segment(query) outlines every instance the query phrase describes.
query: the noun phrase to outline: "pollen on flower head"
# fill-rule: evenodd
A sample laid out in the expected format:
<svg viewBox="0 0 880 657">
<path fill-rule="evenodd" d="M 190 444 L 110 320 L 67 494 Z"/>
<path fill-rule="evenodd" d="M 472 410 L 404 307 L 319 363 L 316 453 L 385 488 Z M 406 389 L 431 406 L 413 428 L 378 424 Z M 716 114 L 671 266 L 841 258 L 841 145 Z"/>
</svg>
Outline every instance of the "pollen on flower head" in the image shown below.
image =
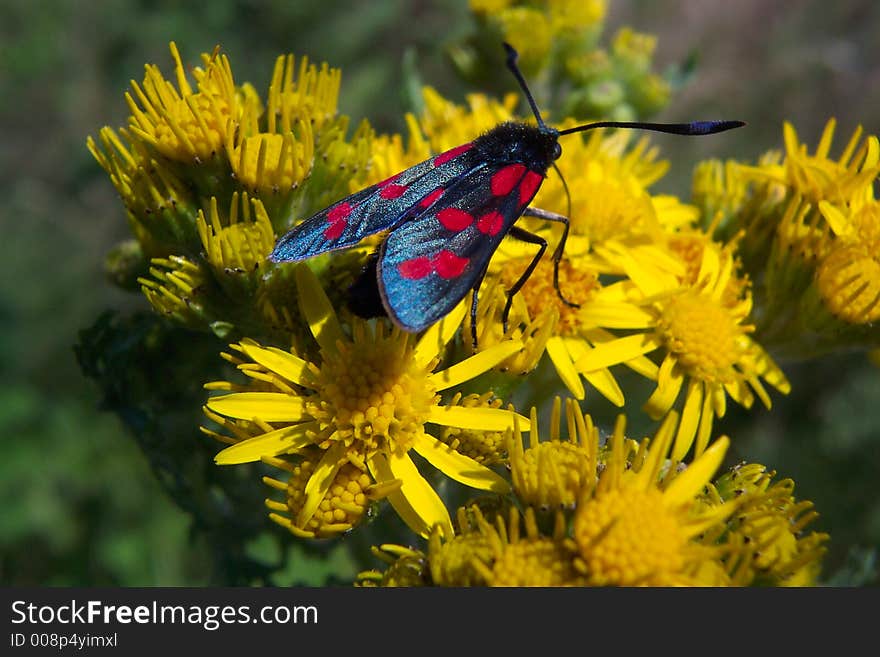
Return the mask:
<svg viewBox="0 0 880 657">
<path fill-rule="evenodd" d="M 837 318 L 851 324 L 868 324 L 880 320 L 880 253 L 877 249 L 880 244 L 844 243 L 833 249 L 820 264 L 816 272 L 816 285 L 828 311 Z"/>
<path fill-rule="evenodd" d="M 724 383 L 732 380 L 734 366 L 742 357 L 742 345 L 739 338 L 746 330 L 726 308 L 706 296 L 691 290 L 687 290 L 671 296 L 662 303 L 662 312 L 658 328 L 668 350 L 677 357 L 678 362 L 693 375 L 703 380 Z"/>
<path fill-rule="evenodd" d="M 354 326 L 353 342 L 339 344 L 337 353 L 325 353 L 316 382 L 317 395 L 308 405 L 310 415 L 316 419 L 322 429 L 333 429 L 333 441 L 342 442 L 361 454 L 384 446 L 401 453 L 409 449 L 415 436 L 422 433 L 423 426 L 430 416 L 430 408 L 439 400 L 428 377 L 435 363 L 420 364 L 412 356 L 414 343 L 396 329 L 389 333 L 379 323 L 374 332 L 360 322 Z"/>
<path fill-rule="evenodd" d="M 216 197 L 212 197 L 208 217 L 201 209 L 198 214 L 197 227 L 207 259 L 216 270 L 222 271 L 231 269 L 251 273 L 264 262 L 274 246 L 274 232 L 263 204 L 257 199 L 250 200 L 245 192 L 241 196 L 235 191 L 228 209 L 221 218 Z"/>
<path fill-rule="evenodd" d="M 476 505 L 467 509 L 459 508 L 460 534 L 445 542 L 433 535 L 429 544 L 428 557 L 435 583 L 442 585 L 535 586 L 574 586 L 583 584 L 584 580 L 574 567 L 574 554 L 571 544 L 564 538 L 564 521 L 561 514 L 557 514 L 552 536 L 543 535 L 537 526 L 534 510 L 527 508 L 523 518 L 515 507 L 508 507 L 508 513 L 494 516 L 493 522 L 483 515 Z"/>
<path fill-rule="evenodd" d="M 316 510 L 304 526 L 297 526 L 296 520 L 307 500 L 306 489 L 321 456 L 313 449 L 310 454 L 295 462 L 266 457 L 265 462 L 288 472 L 289 476 L 286 482 L 270 477 L 264 477 L 264 483 L 285 493 L 285 501 L 266 500 L 266 505 L 271 511 L 270 518 L 296 535 L 309 538 L 334 536 L 348 531 L 361 522 L 369 510 L 371 503 L 377 498 L 375 486 L 367 473 L 348 463 L 343 464 L 336 473 L 332 482 Z"/>
<path fill-rule="evenodd" d="M 172 42 L 171 48 L 178 85 L 177 89 L 163 77 L 157 66 L 147 65 L 143 85 L 132 82 L 133 94 L 125 94 L 131 111 L 130 128 L 133 133 L 167 157 L 182 162 L 204 162 L 222 150 L 228 133 L 241 111 L 228 57 L 216 53 L 202 55 L 204 68 L 196 67 L 193 71 L 197 87 L 193 90 L 186 78 L 186 73 L 176 47 Z"/>
<path fill-rule="evenodd" d="M 735 510 L 731 504 L 702 509 L 697 497 L 719 465 L 728 445 L 728 439 L 720 439 L 684 469 L 666 461 L 674 439 L 677 417 L 674 413 L 666 418 L 653 439 L 642 441 L 635 456 L 628 457 L 624 448 L 624 420 L 619 417 L 610 441 L 610 450 L 597 484 L 584 494 L 575 511 L 572 537 L 578 552 L 576 564 L 591 585 L 666 586 L 680 584 L 717 584 L 719 579 L 729 581 L 718 566 L 720 551 L 704 543 L 701 537 L 708 528 L 718 526 Z"/>
<path fill-rule="evenodd" d="M 592 582 L 598 585 L 668 585 L 670 581 L 664 581 L 664 574 L 681 572 L 685 564 L 684 552 L 689 538 L 683 531 L 678 518 L 664 505 L 662 493 L 658 490 L 634 490 L 616 489 L 597 495 L 579 506 L 575 517 L 574 538 L 581 550 L 581 557 Z"/>
<path fill-rule="evenodd" d="M 479 431 L 454 427 L 442 427 L 437 436 L 438 440 L 448 445 L 454 450 L 471 458 L 478 463 L 489 465 L 505 462 L 507 458 L 507 452 L 505 444 L 504 433 L 499 431 Z M 491 393 L 463 395 L 457 393 L 450 402 L 450 406 L 459 405 L 468 408 L 500 408 L 503 402 Z"/>
<path fill-rule="evenodd" d="M 530 317 L 537 317 L 551 309 L 556 313 L 559 319 L 556 325 L 555 334 L 567 336 L 576 334 L 581 327 L 578 317 L 578 308 L 589 302 L 589 300 L 601 286 L 598 272 L 581 259 L 563 259 L 559 264 L 559 290 L 570 303 L 566 303 L 560 297 L 554 284 L 554 266 L 551 258 L 543 258 L 518 293 L 525 303 Z M 522 275 L 532 260 L 528 257 L 505 260 L 498 276 L 506 289 L 510 289 Z"/>
<path fill-rule="evenodd" d="M 585 491 L 595 485 L 598 462 L 597 456 L 598 432 L 589 416 L 584 416 L 573 400 L 567 400 L 565 411 L 570 433 L 567 440 L 561 439 L 560 432 L 562 409 L 560 398 L 555 398 L 551 420 L 550 440 L 539 441 L 536 413 L 532 414 L 528 446 L 524 447 L 522 437 L 518 431 L 513 432 L 509 446 L 511 474 L 516 494 L 522 502 L 538 509 L 573 508 Z"/>
</svg>

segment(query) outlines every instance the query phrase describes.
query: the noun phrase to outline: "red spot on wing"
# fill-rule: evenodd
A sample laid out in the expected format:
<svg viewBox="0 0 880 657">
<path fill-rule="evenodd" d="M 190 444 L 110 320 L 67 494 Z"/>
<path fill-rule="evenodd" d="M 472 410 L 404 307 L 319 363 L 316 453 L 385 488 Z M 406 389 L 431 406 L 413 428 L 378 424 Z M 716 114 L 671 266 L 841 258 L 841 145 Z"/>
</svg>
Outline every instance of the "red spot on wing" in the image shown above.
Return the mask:
<svg viewBox="0 0 880 657">
<path fill-rule="evenodd" d="M 434 270 L 441 278 L 450 279 L 460 276 L 469 262 L 468 258 L 458 256 L 447 250 L 441 250 L 433 259 L 433 266 Z"/>
<path fill-rule="evenodd" d="M 407 186 L 395 184 L 388 184 L 381 188 L 380 195 L 383 199 L 394 199 L 399 197 L 407 191 Z"/>
<path fill-rule="evenodd" d="M 469 226 L 473 223 L 474 217 L 470 214 L 457 208 L 445 208 L 437 213 L 437 218 L 443 226 L 449 230 L 456 232 L 460 231 Z"/>
<path fill-rule="evenodd" d="M 342 234 L 347 226 L 347 221 L 342 220 L 328 225 L 324 232 L 324 237 L 328 240 L 333 241 L 339 238 Z"/>
<path fill-rule="evenodd" d="M 420 203 L 421 207 L 425 208 L 429 207 L 437 200 L 442 196 L 445 190 L 441 187 L 436 189 L 424 198 L 422 200 Z"/>
<path fill-rule="evenodd" d="M 495 173 L 491 178 L 490 185 L 492 194 L 496 196 L 503 196 L 508 194 L 513 190 L 517 183 L 521 180 L 526 169 L 525 165 L 519 164 L 513 164 L 504 167 Z"/>
<path fill-rule="evenodd" d="M 324 237 L 328 240 L 332 241 L 338 239 L 343 233 L 348 224 L 347 220 L 354 208 L 347 202 L 342 202 L 330 210 L 327 215 L 327 219 L 328 225 L 324 232 Z"/>
<path fill-rule="evenodd" d="M 520 204 L 526 204 L 534 197 L 543 181 L 543 176 L 535 172 L 530 170 L 525 175 L 520 185 Z"/>
<path fill-rule="evenodd" d="M 480 232 L 492 236 L 497 235 L 503 227 L 504 219 L 503 215 L 499 212 L 495 211 L 491 211 L 481 216 L 477 221 L 477 227 Z"/>
<path fill-rule="evenodd" d="M 327 215 L 327 222 L 334 223 L 340 221 L 344 221 L 351 214 L 353 207 L 347 202 L 341 202 L 330 210 Z"/>
<path fill-rule="evenodd" d="M 467 143 L 449 150 L 435 157 L 433 161 L 434 166 L 438 167 L 466 152 L 473 147 L 473 143 Z"/>
<path fill-rule="evenodd" d="M 398 271 L 403 278 L 413 280 L 424 278 L 432 272 L 432 262 L 426 257 L 421 256 L 401 262 L 398 266 Z"/>
</svg>

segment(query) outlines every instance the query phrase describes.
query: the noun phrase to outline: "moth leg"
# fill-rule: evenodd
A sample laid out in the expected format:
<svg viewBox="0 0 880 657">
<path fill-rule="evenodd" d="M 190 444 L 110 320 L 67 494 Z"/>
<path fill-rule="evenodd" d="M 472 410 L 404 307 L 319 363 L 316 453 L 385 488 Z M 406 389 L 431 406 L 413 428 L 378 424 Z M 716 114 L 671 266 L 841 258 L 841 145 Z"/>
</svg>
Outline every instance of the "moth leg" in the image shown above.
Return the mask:
<svg viewBox="0 0 880 657">
<path fill-rule="evenodd" d="M 559 284 L 559 265 L 562 258 L 570 227 L 569 217 L 537 208 L 528 207 L 523 211 L 523 216 L 529 216 L 563 224 L 563 234 L 553 254 L 554 271 L 553 276 L 553 284 L 559 298 L 567 305 L 576 308 L 580 305 L 570 301 L 563 296 Z"/>
<path fill-rule="evenodd" d="M 478 293 L 488 269 L 488 261 L 486 266 L 478 278 L 472 290 L 472 298 L 470 311 L 471 325 L 471 331 L 473 350 L 476 353 L 478 345 L 477 332 L 477 319 L 478 297 Z M 505 325 L 505 333 L 506 331 L 506 323 Z"/>
<path fill-rule="evenodd" d="M 539 251 L 513 286 L 506 292 L 507 298 L 502 317 L 502 322 L 505 334 L 508 329 L 508 324 L 509 314 L 511 310 L 513 297 L 523 286 L 540 261 L 548 245 L 545 239 L 527 231 L 514 225 L 509 230 L 508 235 L 524 242 L 539 245 Z"/>
</svg>

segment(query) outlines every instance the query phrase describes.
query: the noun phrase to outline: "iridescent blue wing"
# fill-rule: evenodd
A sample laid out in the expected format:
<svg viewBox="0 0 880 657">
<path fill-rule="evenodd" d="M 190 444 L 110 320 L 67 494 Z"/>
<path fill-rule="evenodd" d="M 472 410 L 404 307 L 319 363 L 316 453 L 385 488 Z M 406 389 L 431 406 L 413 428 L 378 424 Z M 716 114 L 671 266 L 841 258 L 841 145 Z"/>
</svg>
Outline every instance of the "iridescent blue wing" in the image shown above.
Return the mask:
<svg viewBox="0 0 880 657">
<path fill-rule="evenodd" d="M 268 258 L 274 262 L 298 261 L 326 252 L 353 246 L 366 237 L 391 228 L 416 217 L 432 206 L 444 189 L 480 164 L 471 142 L 445 152 L 412 167 L 391 178 L 344 198 L 300 223 L 279 239 Z"/>
<path fill-rule="evenodd" d="M 383 303 L 393 321 L 405 330 L 413 332 L 423 330 L 450 312 L 468 292 L 479 285 L 494 251 L 536 193 L 543 179 L 543 174 L 531 170 L 521 163 L 491 163 L 471 171 L 443 192 L 441 200 L 416 218 L 393 229 L 382 246 L 378 266 L 378 281 Z"/>
</svg>

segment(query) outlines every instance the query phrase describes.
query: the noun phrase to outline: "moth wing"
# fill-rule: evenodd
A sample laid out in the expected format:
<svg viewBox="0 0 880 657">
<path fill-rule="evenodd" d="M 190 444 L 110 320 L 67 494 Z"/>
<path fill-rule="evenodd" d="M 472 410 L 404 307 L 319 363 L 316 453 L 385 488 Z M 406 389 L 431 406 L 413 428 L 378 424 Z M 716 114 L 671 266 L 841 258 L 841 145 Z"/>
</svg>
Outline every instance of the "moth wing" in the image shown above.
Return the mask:
<svg viewBox="0 0 880 657">
<path fill-rule="evenodd" d="M 498 245 L 531 200 L 544 176 L 528 170 L 522 163 L 495 163 L 472 171 L 444 193 L 443 200 L 415 219 L 398 227 L 389 234 L 381 249 L 378 270 L 379 289 L 386 309 L 394 322 L 407 331 L 415 332 L 423 330 L 449 313 L 467 293 L 479 284 Z M 494 184 L 500 179 L 506 183 L 502 186 Z"/>
<path fill-rule="evenodd" d="M 302 260 L 329 251 L 351 247 L 366 237 L 394 227 L 419 215 L 437 199 L 436 191 L 444 189 L 478 165 L 475 152 L 468 153 L 472 144 L 467 144 L 412 166 L 391 178 L 342 199 L 298 224 L 278 240 L 269 258 L 273 263 Z"/>
</svg>

